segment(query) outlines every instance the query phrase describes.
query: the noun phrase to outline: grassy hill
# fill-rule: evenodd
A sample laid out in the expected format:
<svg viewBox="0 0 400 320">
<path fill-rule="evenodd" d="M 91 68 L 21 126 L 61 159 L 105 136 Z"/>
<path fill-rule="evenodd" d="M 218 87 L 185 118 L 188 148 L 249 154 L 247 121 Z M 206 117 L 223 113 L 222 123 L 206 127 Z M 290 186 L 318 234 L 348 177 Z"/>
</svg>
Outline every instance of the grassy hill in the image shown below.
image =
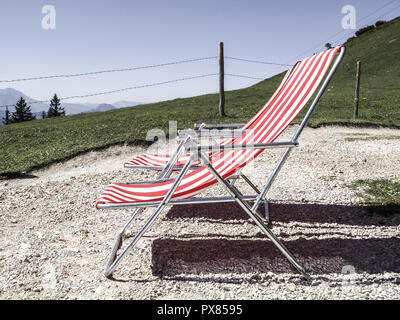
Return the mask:
<svg viewBox="0 0 400 320">
<path fill-rule="evenodd" d="M 218 115 L 218 95 L 213 94 L 174 100 L 97 113 L 84 114 L 66 117 L 38 120 L 0 127 L 0 176 L 6 177 L 73 156 L 86 151 L 121 143 L 139 143 L 144 141 L 148 130 L 154 128 L 160 128 L 168 132 L 168 120 L 177 120 L 179 129 L 191 127 L 196 122 L 246 122 L 267 100 L 277 87 L 283 74 L 265 80 L 248 88 L 226 92 L 226 110 L 227 116 L 221 119 Z M 379 125 L 400 127 L 400 17 L 375 29 L 350 40 L 346 43 L 347 49 L 346 56 L 315 111 L 309 123 L 314 126 L 334 123 L 356 125 Z M 356 60 L 362 61 L 359 120 L 352 121 Z"/>
</svg>

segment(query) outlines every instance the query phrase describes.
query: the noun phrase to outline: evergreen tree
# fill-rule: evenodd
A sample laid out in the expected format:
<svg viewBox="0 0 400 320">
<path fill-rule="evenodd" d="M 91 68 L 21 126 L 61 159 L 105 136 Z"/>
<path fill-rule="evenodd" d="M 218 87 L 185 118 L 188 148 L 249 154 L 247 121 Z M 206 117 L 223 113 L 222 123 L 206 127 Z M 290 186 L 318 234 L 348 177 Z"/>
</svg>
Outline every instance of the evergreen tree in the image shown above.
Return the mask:
<svg viewBox="0 0 400 320">
<path fill-rule="evenodd" d="M 4 124 L 7 125 L 10 123 L 10 113 L 8 109 L 8 107 L 6 107 L 5 116 L 6 117 L 2 118 Z"/>
<path fill-rule="evenodd" d="M 36 119 L 36 118 L 32 113 L 30 108 L 31 107 L 27 105 L 25 100 L 21 97 L 15 106 L 15 112 L 13 112 L 11 118 L 10 123 L 14 123 L 32 120 Z"/>
<path fill-rule="evenodd" d="M 47 116 L 46 111 L 42 111 L 41 116 L 42 119 L 45 119 Z"/>
<path fill-rule="evenodd" d="M 57 96 L 56 94 L 55 94 L 50 103 L 50 106 L 47 115 L 47 117 L 52 117 L 65 116 L 65 112 L 64 108 L 60 106 L 60 100 Z"/>
</svg>

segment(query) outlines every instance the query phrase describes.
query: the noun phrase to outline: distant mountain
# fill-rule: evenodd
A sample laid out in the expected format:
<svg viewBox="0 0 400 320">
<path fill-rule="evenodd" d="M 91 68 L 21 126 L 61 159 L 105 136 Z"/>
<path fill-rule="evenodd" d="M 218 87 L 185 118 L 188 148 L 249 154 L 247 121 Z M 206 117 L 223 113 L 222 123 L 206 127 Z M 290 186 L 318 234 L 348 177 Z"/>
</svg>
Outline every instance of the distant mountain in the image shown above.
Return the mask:
<svg viewBox="0 0 400 320">
<path fill-rule="evenodd" d="M 99 112 L 106 111 L 110 110 L 117 109 L 116 107 L 110 104 L 102 103 L 104 104 L 101 104 L 94 108 L 89 110 L 88 112 Z"/>
<path fill-rule="evenodd" d="M 138 105 L 144 103 L 138 102 L 121 100 L 116 102 L 112 104 L 102 103 L 104 104 L 92 103 L 66 103 L 61 100 L 61 105 L 65 110 L 67 115 L 71 115 L 81 113 L 93 112 L 97 112 L 115 109 L 128 107 Z M 35 114 L 37 119 L 41 119 L 41 115 L 42 111 L 48 111 L 49 107 L 49 102 L 37 102 L 39 101 L 29 97 L 22 92 L 12 88 L 8 88 L 4 89 L 0 89 L 0 106 L 11 105 L 15 104 L 22 96 L 27 102 L 31 108 L 31 112 Z M 0 125 L 4 124 L 3 123 L 2 119 L 5 115 L 5 108 L 0 107 Z M 14 112 L 14 107 L 13 106 L 9 107 L 9 112 Z"/>
<path fill-rule="evenodd" d="M 49 106 L 49 102 L 37 102 L 38 100 L 29 97 L 22 92 L 11 88 L 4 89 L 0 89 L 0 106 L 16 104 L 15 103 L 22 97 L 27 101 L 30 106 L 33 113 L 40 113 L 43 111 L 48 111 Z M 62 102 L 62 105 L 65 109 L 67 115 L 70 115 L 83 112 L 86 112 L 93 108 L 96 104 L 89 105 L 76 103 L 66 103 Z M 12 112 L 15 110 L 14 107 L 10 107 L 8 111 Z M 5 112 L 5 108 L 1 108 L 1 111 Z"/>
<path fill-rule="evenodd" d="M 35 99 L 32 99 L 27 96 L 23 93 L 19 91 L 12 88 L 8 88 L 4 89 L 0 89 L 0 105 L 8 105 L 15 104 L 20 98 L 21 97 L 25 99 L 27 101 L 32 101 Z M 33 108 L 30 109 L 33 111 Z M 11 111 L 10 107 L 9 110 Z"/>
<path fill-rule="evenodd" d="M 94 107 L 92 106 L 97 104 L 94 104 L 90 105 L 78 103 L 66 103 L 62 101 L 61 102 L 61 106 L 65 108 L 66 114 L 67 115 L 71 115 L 81 113 L 89 112 L 90 109 Z M 46 110 L 47 112 L 48 108 L 48 106 Z"/>
<path fill-rule="evenodd" d="M 122 108 L 134 106 L 144 104 L 143 102 L 128 101 L 122 100 L 111 104 L 117 108 Z"/>
</svg>

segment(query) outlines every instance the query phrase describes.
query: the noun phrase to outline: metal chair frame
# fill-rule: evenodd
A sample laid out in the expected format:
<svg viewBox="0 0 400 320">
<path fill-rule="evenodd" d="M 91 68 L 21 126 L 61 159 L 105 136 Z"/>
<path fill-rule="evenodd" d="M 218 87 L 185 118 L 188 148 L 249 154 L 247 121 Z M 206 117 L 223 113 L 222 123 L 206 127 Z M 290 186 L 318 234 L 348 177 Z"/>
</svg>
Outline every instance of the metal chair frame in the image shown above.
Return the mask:
<svg viewBox="0 0 400 320">
<path fill-rule="evenodd" d="M 297 130 L 290 141 L 284 142 L 233 145 L 215 145 L 203 146 L 195 143 L 192 135 L 184 135 L 176 151 L 167 164 L 158 175 L 156 182 L 163 181 L 170 178 L 173 170 L 179 170 L 174 182 L 162 201 L 152 201 L 128 203 L 119 203 L 115 204 L 103 203 L 98 204 L 99 209 L 112 208 L 116 209 L 130 207 L 136 208 L 130 219 L 118 234 L 104 271 L 105 276 L 110 277 L 125 255 L 151 226 L 166 206 L 171 205 L 210 203 L 235 202 L 243 209 L 254 222 L 267 236 L 289 261 L 296 270 L 306 277 L 310 277 L 304 268 L 276 236 L 268 226 L 269 219 L 267 193 L 293 148 L 298 146 L 298 139 L 316 106 L 326 89 L 328 84 L 343 58 L 345 51 L 345 47 L 341 47 L 340 52 Z M 259 149 L 266 149 L 269 148 L 286 148 L 279 162 L 267 180 L 264 186 L 260 191 L 240 170 L 233 179 L 241 178 L 255 191 L 255 195 L 243 195 L 234 184 L 231 177 L 224 179 L 212 165 L 206 152 L 215 151 Z M 200 166 L 190 166 L 195 159 L 200 159 L 202 163 L 225 189 L 229 195 L 228 197 L 195 198 L 187 199 L 171 199 L 175 191 L 188 171 Z M 155 207 L 153 212 L 122 252 L 117 257 L 117 251 L 121 246 L 124 233 L 137 216 L 147 207 Z M 184 166 L 174 166 L 184 151 L 191 156 Z M 264 216 L 257 211 L 262 202 L 266 203 Z M 205 128 L 218 125 L 203 124 L 200 128 Z M 224 123 L 223 128 L 229 127 Z M 240 124 L 235 124 L 237 128 Z"/>
</svg>

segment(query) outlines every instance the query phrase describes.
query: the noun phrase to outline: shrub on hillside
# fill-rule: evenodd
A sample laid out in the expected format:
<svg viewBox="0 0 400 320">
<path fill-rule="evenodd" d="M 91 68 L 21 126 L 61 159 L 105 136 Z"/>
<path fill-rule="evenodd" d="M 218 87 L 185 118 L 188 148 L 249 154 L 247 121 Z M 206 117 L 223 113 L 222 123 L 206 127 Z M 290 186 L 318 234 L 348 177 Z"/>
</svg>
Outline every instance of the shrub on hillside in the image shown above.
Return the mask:
<svg viewBox="0 0 400 320">
<path fill-rule="evenodd" d="M 363 28 L 362 28 L 355 32 L 355 34 L 357 37 L 364 33 L 374 29 L 375 27 L 374 25 L 370 25 L 368 26 L 367 26 Z"/>
<path fill-rule="evenodd" d="M 21 97 L 18 101 L 15 106 L 15 110 L 11 115 L 11 119 L 9 119 L 9 123 L 15 123 L 27 121 L 34 120 L 36 119 L 35 115 L 32 114 L 30 105 L 29 107 L 23 97 Z"/>
<path fill-rule="evenodd" d="M 386 21 L 380 20 L 379 20 L 375 23 L 375 27 L 378 27 L 386 23 Z"/>
<path fill-rule="evenodd" d="M 354 37 L 349 37 L 346 42 L 349 42 L 354 40 L 355 39 L 357 38 L 353 36 Z"/>
</svg>

